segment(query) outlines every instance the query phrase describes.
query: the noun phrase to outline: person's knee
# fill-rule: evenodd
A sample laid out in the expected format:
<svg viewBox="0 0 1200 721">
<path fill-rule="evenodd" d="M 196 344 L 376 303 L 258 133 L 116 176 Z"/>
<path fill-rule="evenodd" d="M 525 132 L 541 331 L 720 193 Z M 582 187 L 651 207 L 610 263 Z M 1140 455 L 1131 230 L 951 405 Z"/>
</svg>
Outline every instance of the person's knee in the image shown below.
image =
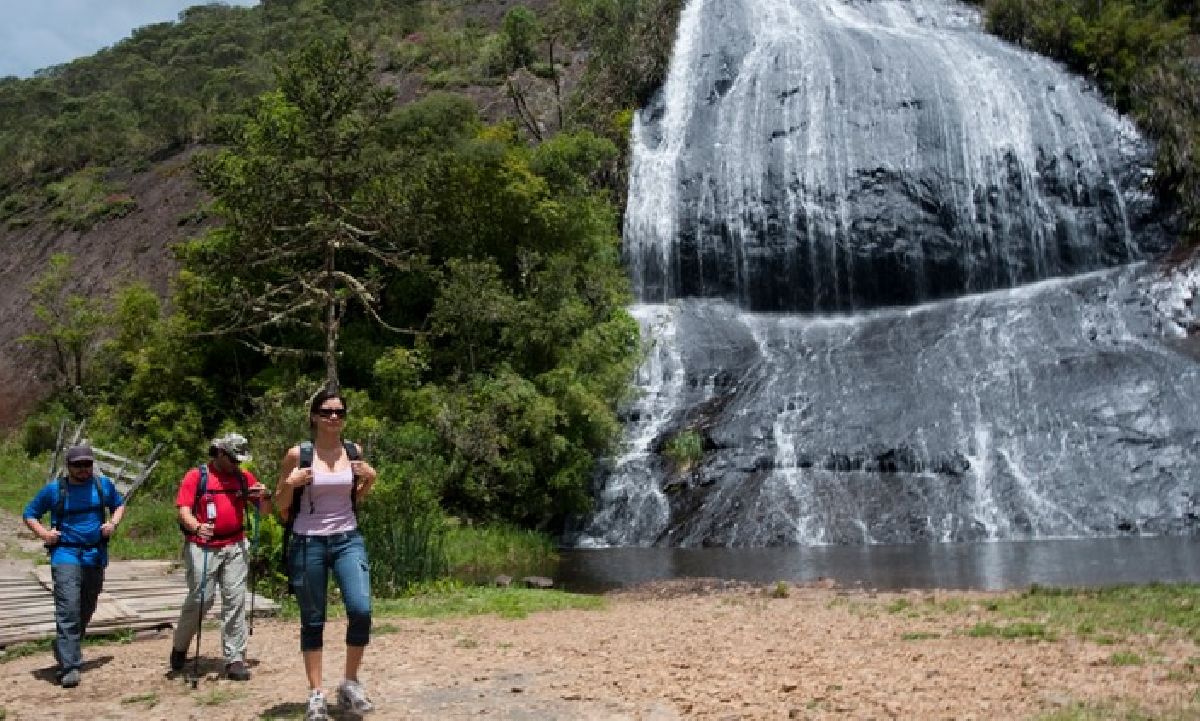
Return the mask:
<svg viewBox="0 0 1200 721">
<path fill-rule="evenodd" d="M 347 617 L 348 623 L 347 628 L 346 641 L 347 645 L 354 646 L 366 646 L 369 640 L 372 621 L 369 607 L 364 611 L 352 612 L 347 608 Z"/>
<path fill-rule="evenodd" d="M 324 621 L 317 623 L 302 623 L 300 637 L 301 651 L 307 651 L 320 650 L 323 646 L 323 639 Z"/>
</svg>

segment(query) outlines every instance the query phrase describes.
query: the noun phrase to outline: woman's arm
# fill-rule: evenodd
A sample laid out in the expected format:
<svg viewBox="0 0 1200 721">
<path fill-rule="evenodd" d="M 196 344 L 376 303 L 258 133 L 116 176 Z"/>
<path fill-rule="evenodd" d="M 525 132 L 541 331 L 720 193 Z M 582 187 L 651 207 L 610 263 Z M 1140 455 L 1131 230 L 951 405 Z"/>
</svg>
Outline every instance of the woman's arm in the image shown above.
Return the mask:
<svg viewBox="0 0 1200 721">
<path fill-rule="evenodd" d="M 360 445 L 356 443 L 355 446 L 358 450 L 360 460 L 351 462 L 352 470 L 356 479 L 358 479 L 355 494 L 356 502 L 361 501 L 365 498 L 375 483 L 377 476 L 376 470 L 366 461 L 362 459 L 362 449 Z"/>
<path fill-rule="evenodd" d="M 291 509 L 292 501 L 297 489 L 311 482 L 312 474 L 311 468 L 299 468 L 299 446 L 294 446 L 287 451 L 281 463 L 280 475 L 274 496 L 274 507 L 286 524 Z"/>
</svg>

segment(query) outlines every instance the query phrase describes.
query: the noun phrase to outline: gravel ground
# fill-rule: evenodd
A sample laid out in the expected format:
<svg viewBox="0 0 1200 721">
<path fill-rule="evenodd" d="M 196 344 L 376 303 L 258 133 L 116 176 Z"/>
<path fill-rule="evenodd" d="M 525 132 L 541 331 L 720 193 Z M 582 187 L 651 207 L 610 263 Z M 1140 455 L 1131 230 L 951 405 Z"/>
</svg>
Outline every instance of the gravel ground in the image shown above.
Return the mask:
<svg viewBox="0 0 1200 721">
<path fill-rule="evenodd" d="M 832 588 L 790 587 L 786 598 L 776 598 L 766 589 L 712 582 L 676 582 L 610 595 L 603 610 L 546 612 L 515 621 L 492 616 L 436 620 L 376 619 L 378 632 L 368 649 L 362 677 L 378 707 L 376 719 L 574 719 L 1027 719 L 1077 703 L 1134 702 L 1147 711 L 1178 710 L 1200 690 L 1199 651 L 1192 642 L 1135 638 L 1133 647 L 1157 649 L 1142 665 L 1113 665 L 1112 653 L 1128 648 L 1067 639 L 1051 642 L 968 637 L 961 633 L 982 618 L 984 594 L 940 593 L 877 594 Z M 216 629 L 205 632 L 201 669 L 210 673 L 194 692 L 186 680 L 165 672 L 170 641 L 166 635 L 120 644 L 89 647 L 82 685 L 70 691 L 52 685 L 52 655 L 41 653 L 0 663 L 0 704 L 11 719 L 205 719 L 300 718 L 306 693 L 295 621 L 259 620 L 249 644 L 254 678 L 245 684 L 215 678 L 221 664 Z M 900 597 L 917 606 L 929 597 L 970 597 L 975 610 L 958 616 L 893 613 Z M 327 627 L 326 679 L 331 687 L 341 678 L 343 622 Z"/>
</svg>

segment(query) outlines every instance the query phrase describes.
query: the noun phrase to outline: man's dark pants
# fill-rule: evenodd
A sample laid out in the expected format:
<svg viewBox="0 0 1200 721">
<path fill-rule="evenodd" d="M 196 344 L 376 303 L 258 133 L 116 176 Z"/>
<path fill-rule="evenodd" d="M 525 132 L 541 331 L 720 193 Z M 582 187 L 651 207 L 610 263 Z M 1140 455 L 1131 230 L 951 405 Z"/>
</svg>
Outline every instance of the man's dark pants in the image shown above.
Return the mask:
<svg viewBox="0 0 1200 721">
<path fill-rule="evenodd" d="M 71 670 L 79 669 L 81 664 L 81 643 L 89 623 L 95 611 L 104 580 L 104 568 L 96 566 L 64 565 L 53 565 L 51 569 L 54 588 L 55 614 L 57 636 L 53 645 L 55 657 L 59 665 L 58 673 L 60 677 Z"/>
</svg>

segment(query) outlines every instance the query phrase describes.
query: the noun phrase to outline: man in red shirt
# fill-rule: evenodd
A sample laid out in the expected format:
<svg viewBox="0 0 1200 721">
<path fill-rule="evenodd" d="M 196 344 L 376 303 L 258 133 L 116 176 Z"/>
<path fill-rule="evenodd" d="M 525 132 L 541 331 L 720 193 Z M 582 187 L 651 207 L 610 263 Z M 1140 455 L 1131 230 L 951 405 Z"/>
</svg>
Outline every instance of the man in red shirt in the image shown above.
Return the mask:
<svg viewBox="0 0 1200 721">
<path fill-rule="evenodd" d="M 239 465 L 251 459 L 246 438 L 236 433 L 230 433 L 211 441 L 208 464 L 189 470 L 182 479 L 176 500 L 179 524 L 185 535 L 184 560 L 189 590 L 175 627 L 170 666 L 173 671 L 183 671 L 191 638 L 198 633 L 202 617 L 211 608 L 218 586 L 222 597 L 222 635 L 226 674 L 229 679 L 247 681 L 251 675 L 245 661 L 247 636 L 245 610 L 248 570 L 248 552 L 243 521 L 248 502 L 262 512 L 270 512 L 270 501 L 264 485 Z"/>
</svg>

